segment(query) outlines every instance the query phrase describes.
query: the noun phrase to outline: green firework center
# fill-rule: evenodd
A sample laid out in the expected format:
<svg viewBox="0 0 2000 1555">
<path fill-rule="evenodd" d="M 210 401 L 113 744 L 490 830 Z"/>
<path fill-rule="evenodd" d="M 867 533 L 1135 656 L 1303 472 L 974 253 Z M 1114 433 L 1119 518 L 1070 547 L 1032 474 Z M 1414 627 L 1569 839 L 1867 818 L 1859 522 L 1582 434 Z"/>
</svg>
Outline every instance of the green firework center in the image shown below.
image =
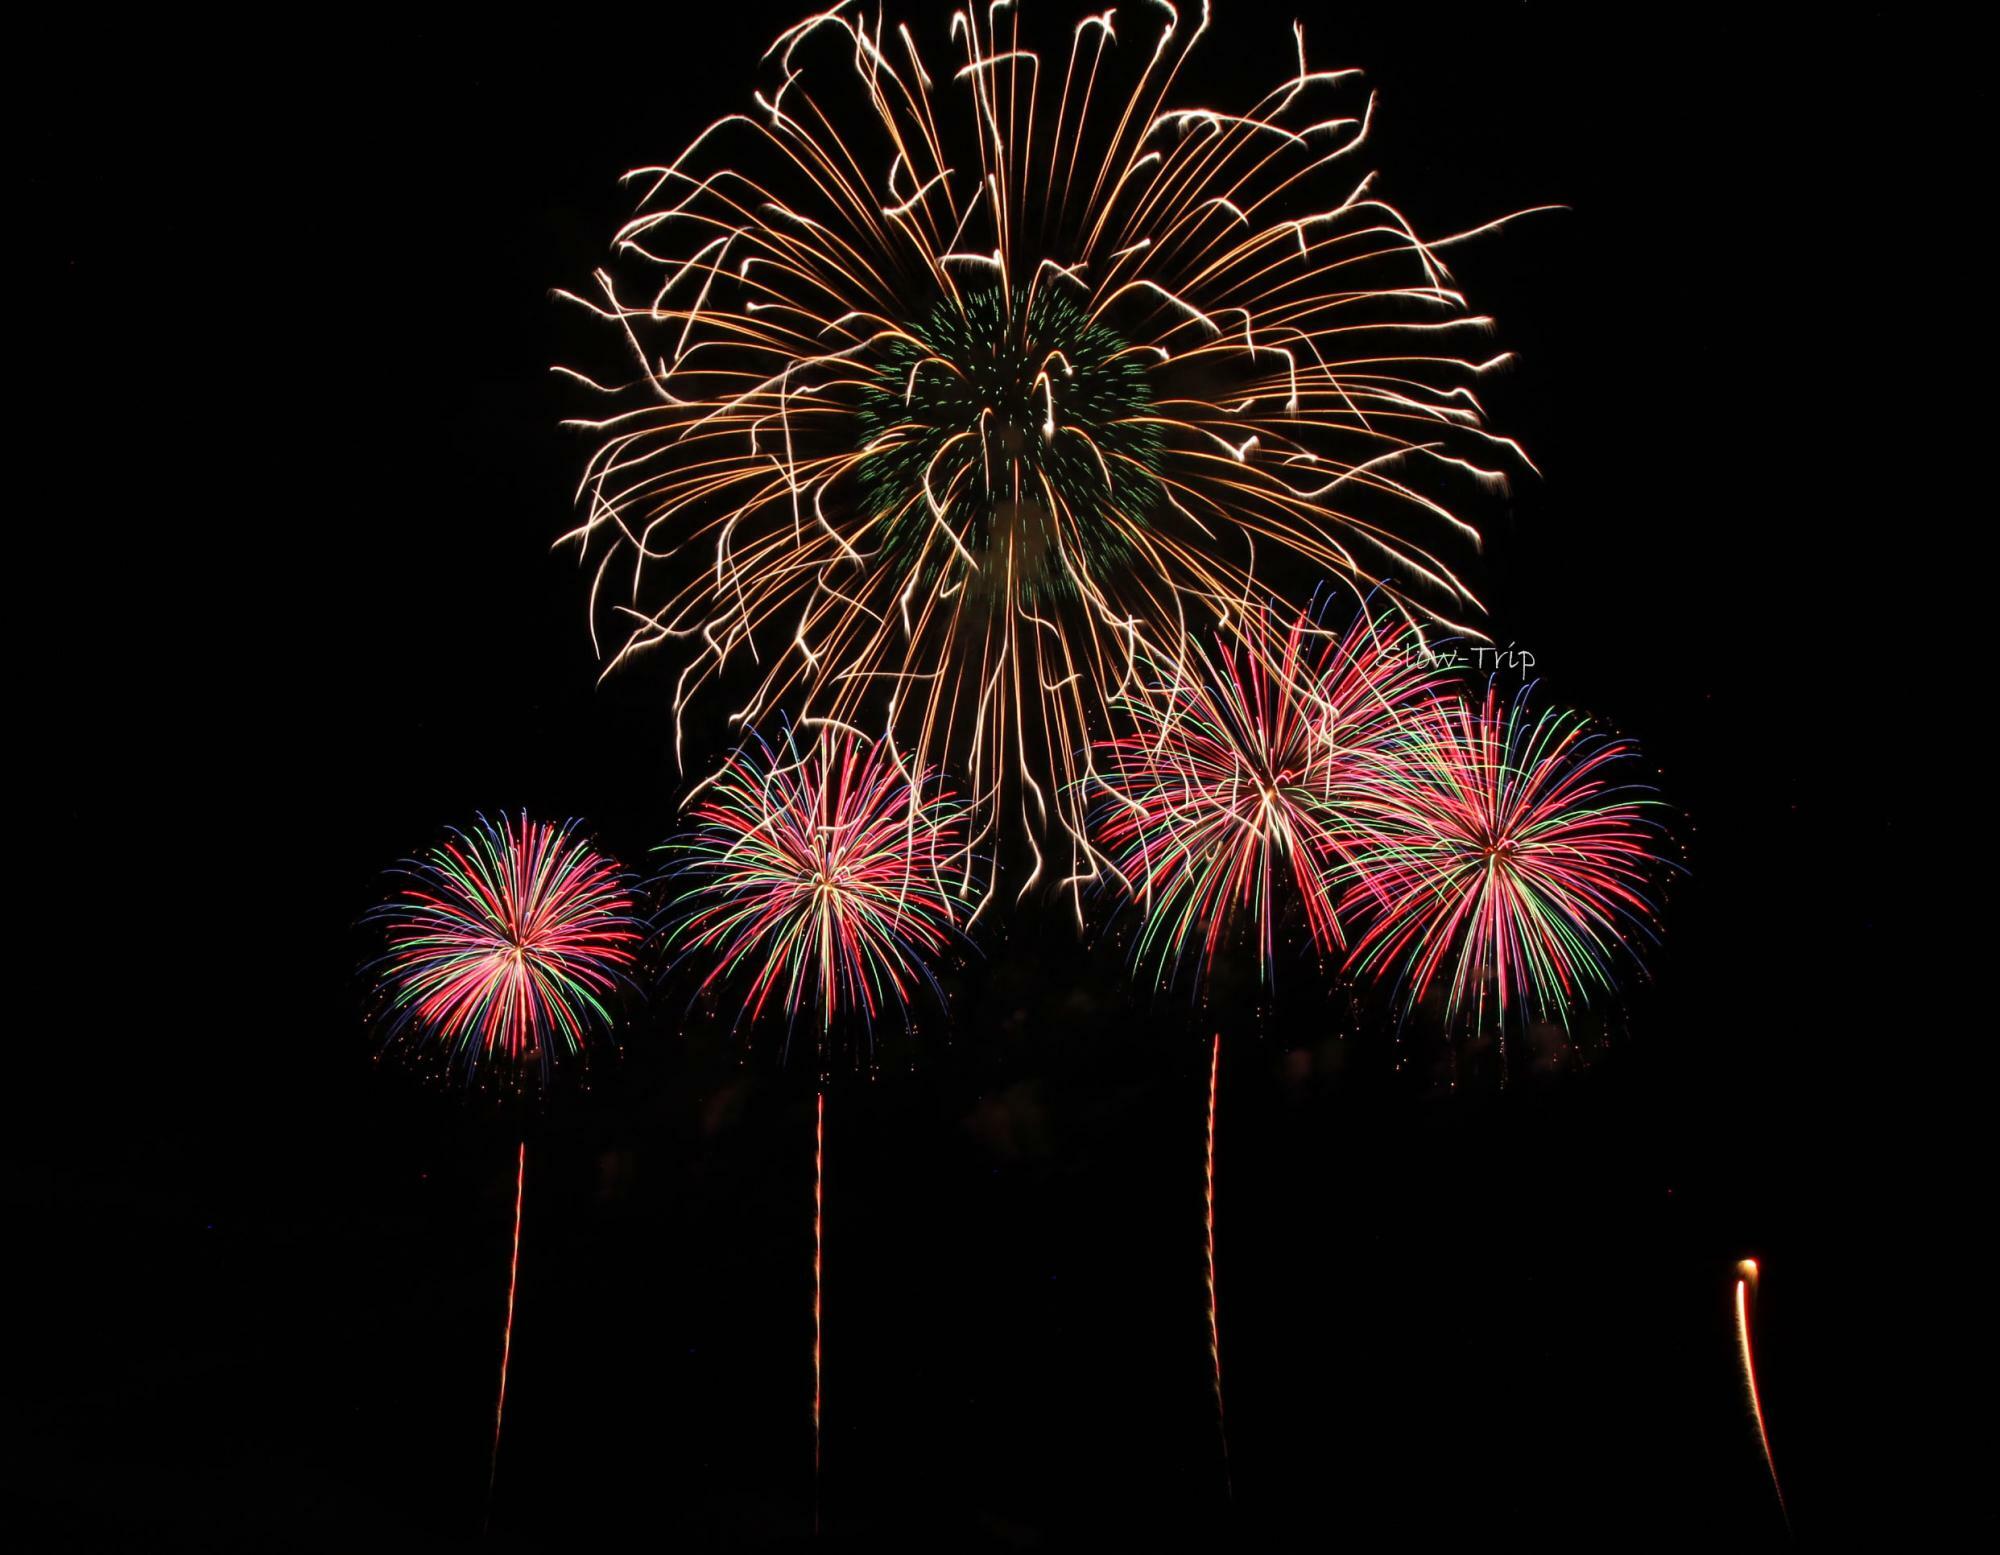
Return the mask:
<svg viewBox="0 0 2000 1555">
<path fill-rule="evenodd" d="M 860 463 L 861 500 L 885 540 L 884 555 L 906 557 L 930 576 L 966 570 L 968 586 L 994 588 L 1008 573 L 1020 592 L 1075 591 L 1081 574 L 1099 575 L 1133 560 L 1135 536 L 1151 522 L 1163 500 L 1158 475 L 1163 434 L 1155 416 L 1147 355 L 1086 312 L 1060 281 L 1036 287 L 1028 304 L 994 286 L 935 302 L 919 327 L 887 344 L 859 397 L 862 441 L 875 449 Z M 939 526 L 946 525 L 978 563 L 973 572 Z"/>
</svg>

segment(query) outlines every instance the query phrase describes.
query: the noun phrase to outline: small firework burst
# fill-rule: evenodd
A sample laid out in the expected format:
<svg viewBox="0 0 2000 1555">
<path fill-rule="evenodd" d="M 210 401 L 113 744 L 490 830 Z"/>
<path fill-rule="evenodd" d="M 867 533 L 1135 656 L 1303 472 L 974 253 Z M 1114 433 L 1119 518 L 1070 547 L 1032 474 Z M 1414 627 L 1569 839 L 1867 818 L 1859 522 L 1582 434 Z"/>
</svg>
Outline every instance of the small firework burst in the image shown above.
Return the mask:
<svg viewBox="0 0 2000 1555">
<path fill-rule="evenodd" d="M 1361 612 L 1345 633 L 1327 629 L 1315 613 L 1266 610 L 1239 616 L 1239 635 L 1219 637 L 1213 654 L 1194 646 L 1178 661 L 1149 661 L 1144 692 L 1120 703 L 1135 732 L 1100 744 L 1096 843 L 1145 915 L 1135 954 L 1164 983 L 1188 960 L 1208 969 L 1228 931 L 1247 919 L 1256 933 L 1263 977 L 1271 975 L 1281 891 L 1300 904 L 1313 944 L 1331 952 L 1346 943 L 1336 900 L 1365 799 L 1387 781 L 1384 769 L 1438 683 L 1418 633 L 1397 615 Z"/>
<path fill-rule="evenodd" d="M 1529 686 L 1503 705 L 1491 683 L 1477 704 L 1463 695 L 1440 699 L 1401 750 L 1393 776 L 1370 800 L 1354 877 L 1342 904 L 1372 917 L 1351 950 L 1350 964 L 1375 975 L 1394 972 L 1406 1001 L 1414 1006 L 1440 980 L 1447 991 L 1446 1020 L 1468 1013 L 1476 1030 L 1492 1016 L 1503 1038 L 1509 1020 L 1534 1014 L 1567 1022 L 1569 1009 L 1595 991 L 1609 990 L 1616 953 L 1651 935 L 1648 882 L 1660 867 L 1649 810 L 1658 801 L 1616 778 L 1637 754 L 1624 740 L 1594 736 L 1578 715 L 1528 710 Z"/>
<path fill-rule="evenodd" d="M 558 1060 L 580 1055 L 593 1032 L 608 1032 L 614 1022 L 613 999 L 627 982 L 645 933 L 630 880 L 617 864 L 585 841 L 573 820 L 556 826 L 522 816 L 489 821 L 484 815 L 394 872 L 404 883 L 368 917 L 381 928 L 387 948 L 371 968 L 377 975 L 386 1042 L 440 1055 L 447 1070 L 473 1085 L 498 1068 L 503 1083 L 518 1084 L 533 1074 L 546 1084 Z"/>
<path fill-rule="evenodd" d="M 918 983 L 937 989 L 932 963 L 952 946 L 967 920 L 968 864 L 961 807 L 935 774 L 907 772 L 888 745 L 828 727 L 801 742 L 788 726 L 776 748 L 754 735 L 703 790 L 693 809 L 694 828 L 664 846 L 670 858 L 669 945 L 679 958 L 704 960 L 703 991 L 741 975 L 748 983 L 740 1018 L 755 1022 L 775 997 L 794 1025 L 802 1009 L 816 1009 L 822 1042 L 843 1014 L 870 1026 L 888 1008 L 906 1013 Z"/>
</svg>

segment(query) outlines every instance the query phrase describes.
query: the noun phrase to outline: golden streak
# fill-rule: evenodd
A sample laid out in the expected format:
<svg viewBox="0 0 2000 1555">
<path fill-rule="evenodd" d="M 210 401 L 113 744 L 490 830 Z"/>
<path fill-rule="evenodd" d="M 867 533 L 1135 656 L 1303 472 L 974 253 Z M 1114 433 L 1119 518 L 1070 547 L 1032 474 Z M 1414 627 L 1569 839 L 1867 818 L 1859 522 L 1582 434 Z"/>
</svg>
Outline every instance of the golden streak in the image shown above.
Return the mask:
<svg viewBox="0 0 2000 1555">
<path fill-rule="evenodd" d="M 1759 1275 L 1759 1267 L 1754 1259 L 1746 1259 L 1739 1262 L 1735 1294 L 1735 1311 L 1741 1360 L 1746 1388 L 1764 1457 L 1781 1513 L 1789 1528 L 1789 1517 L 1772 1455 L 1757 1383 L 1752 1351 L 1750 1309 Z"/>
</svg>

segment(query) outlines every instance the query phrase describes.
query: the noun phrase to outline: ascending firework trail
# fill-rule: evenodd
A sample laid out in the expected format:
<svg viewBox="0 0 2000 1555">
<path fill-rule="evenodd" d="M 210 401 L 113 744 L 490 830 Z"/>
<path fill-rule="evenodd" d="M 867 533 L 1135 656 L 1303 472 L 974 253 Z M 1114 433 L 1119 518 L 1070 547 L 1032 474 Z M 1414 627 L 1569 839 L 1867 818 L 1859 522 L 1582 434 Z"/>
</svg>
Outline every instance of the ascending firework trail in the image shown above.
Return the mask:
<svg viewBox="0 0 2000 1555">
<path fill-rule="evenodd" d="M 1789 1531 L 1789 1517 L 1772 1455 L 1754 1367 L 1751 1332 L 1753 1311 L 1760 1274 L 1759 1264 L 1753 1259 L 1745 1258 L 1738 1263 L 1735 1291 L 1735 1315 L 1744 1380 L 1762 1454 L 1770 1476 L 1781 1514 Z"/>
</svg>

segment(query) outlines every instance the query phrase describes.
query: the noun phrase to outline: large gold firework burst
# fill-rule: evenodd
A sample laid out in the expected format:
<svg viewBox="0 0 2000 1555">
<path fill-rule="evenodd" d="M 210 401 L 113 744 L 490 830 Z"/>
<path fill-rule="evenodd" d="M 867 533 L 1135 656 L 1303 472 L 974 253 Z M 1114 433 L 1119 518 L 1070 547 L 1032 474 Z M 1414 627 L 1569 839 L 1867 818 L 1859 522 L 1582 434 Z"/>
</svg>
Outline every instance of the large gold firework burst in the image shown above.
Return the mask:
<svg viewBox="0 0 2000 1555">
<path fill-rule="evenodd" d="M 633 172 L 642 197 L 584 305 L 622 333 L 638 371 L 620 384 L 571 374 L 615 403 L 580 425 L 595 435 L 570 539 L 593 561 L 592 623 L 616 622 L 609 664 L 670 644 L 685 654 L 673 714 L 726 674 L 731 722 L 750 725 L 769 709 L 884 731 L 915 771 L 939 763 L 965 773 L 981 840 L 1015 816 L 1040 874 L 1051 835 L 1069 849 L 1071 884 L 1096 873 L 1084 826 L 1092 749 L 1114 696 L 1144 694 L 1135 664 L 1172 658 L 1191 624 L 1228 623 L 1283 570 L 1383 585 L 1418 616 L 1442 619 L 1474 602 L 1441 553 L 1478 540 L 1443 497 L 1457 477 L 1496 482 L 1512 443 L 1484 430 L 1472 382 L 1494 364 L 1458 353 L 1489 321 L 1470 313 L 1437 253 L 1472 233 L 1424 241 L 1354 166 L 1373 119 L 1373 97 L 1334 117 L 1319 106 L 1357 73 L 1311 69 L 1296 26 L 1296 72 L 1244 112 L 1168 106 L 1183 65 L 1208 28 L 1153 0 L 1146 42 L 1121 43 L 1116 12 L 1085 18 L 1048 58 L 1024 45 L 1018 9 L 1006 2 L 951 13 L 948 63 L 927 63 L 912 32 L 844 2 L 785 31 L 766 55 L 777 77 L 746 112 L 710 123 L 673 162 Z"/>
</svg>

